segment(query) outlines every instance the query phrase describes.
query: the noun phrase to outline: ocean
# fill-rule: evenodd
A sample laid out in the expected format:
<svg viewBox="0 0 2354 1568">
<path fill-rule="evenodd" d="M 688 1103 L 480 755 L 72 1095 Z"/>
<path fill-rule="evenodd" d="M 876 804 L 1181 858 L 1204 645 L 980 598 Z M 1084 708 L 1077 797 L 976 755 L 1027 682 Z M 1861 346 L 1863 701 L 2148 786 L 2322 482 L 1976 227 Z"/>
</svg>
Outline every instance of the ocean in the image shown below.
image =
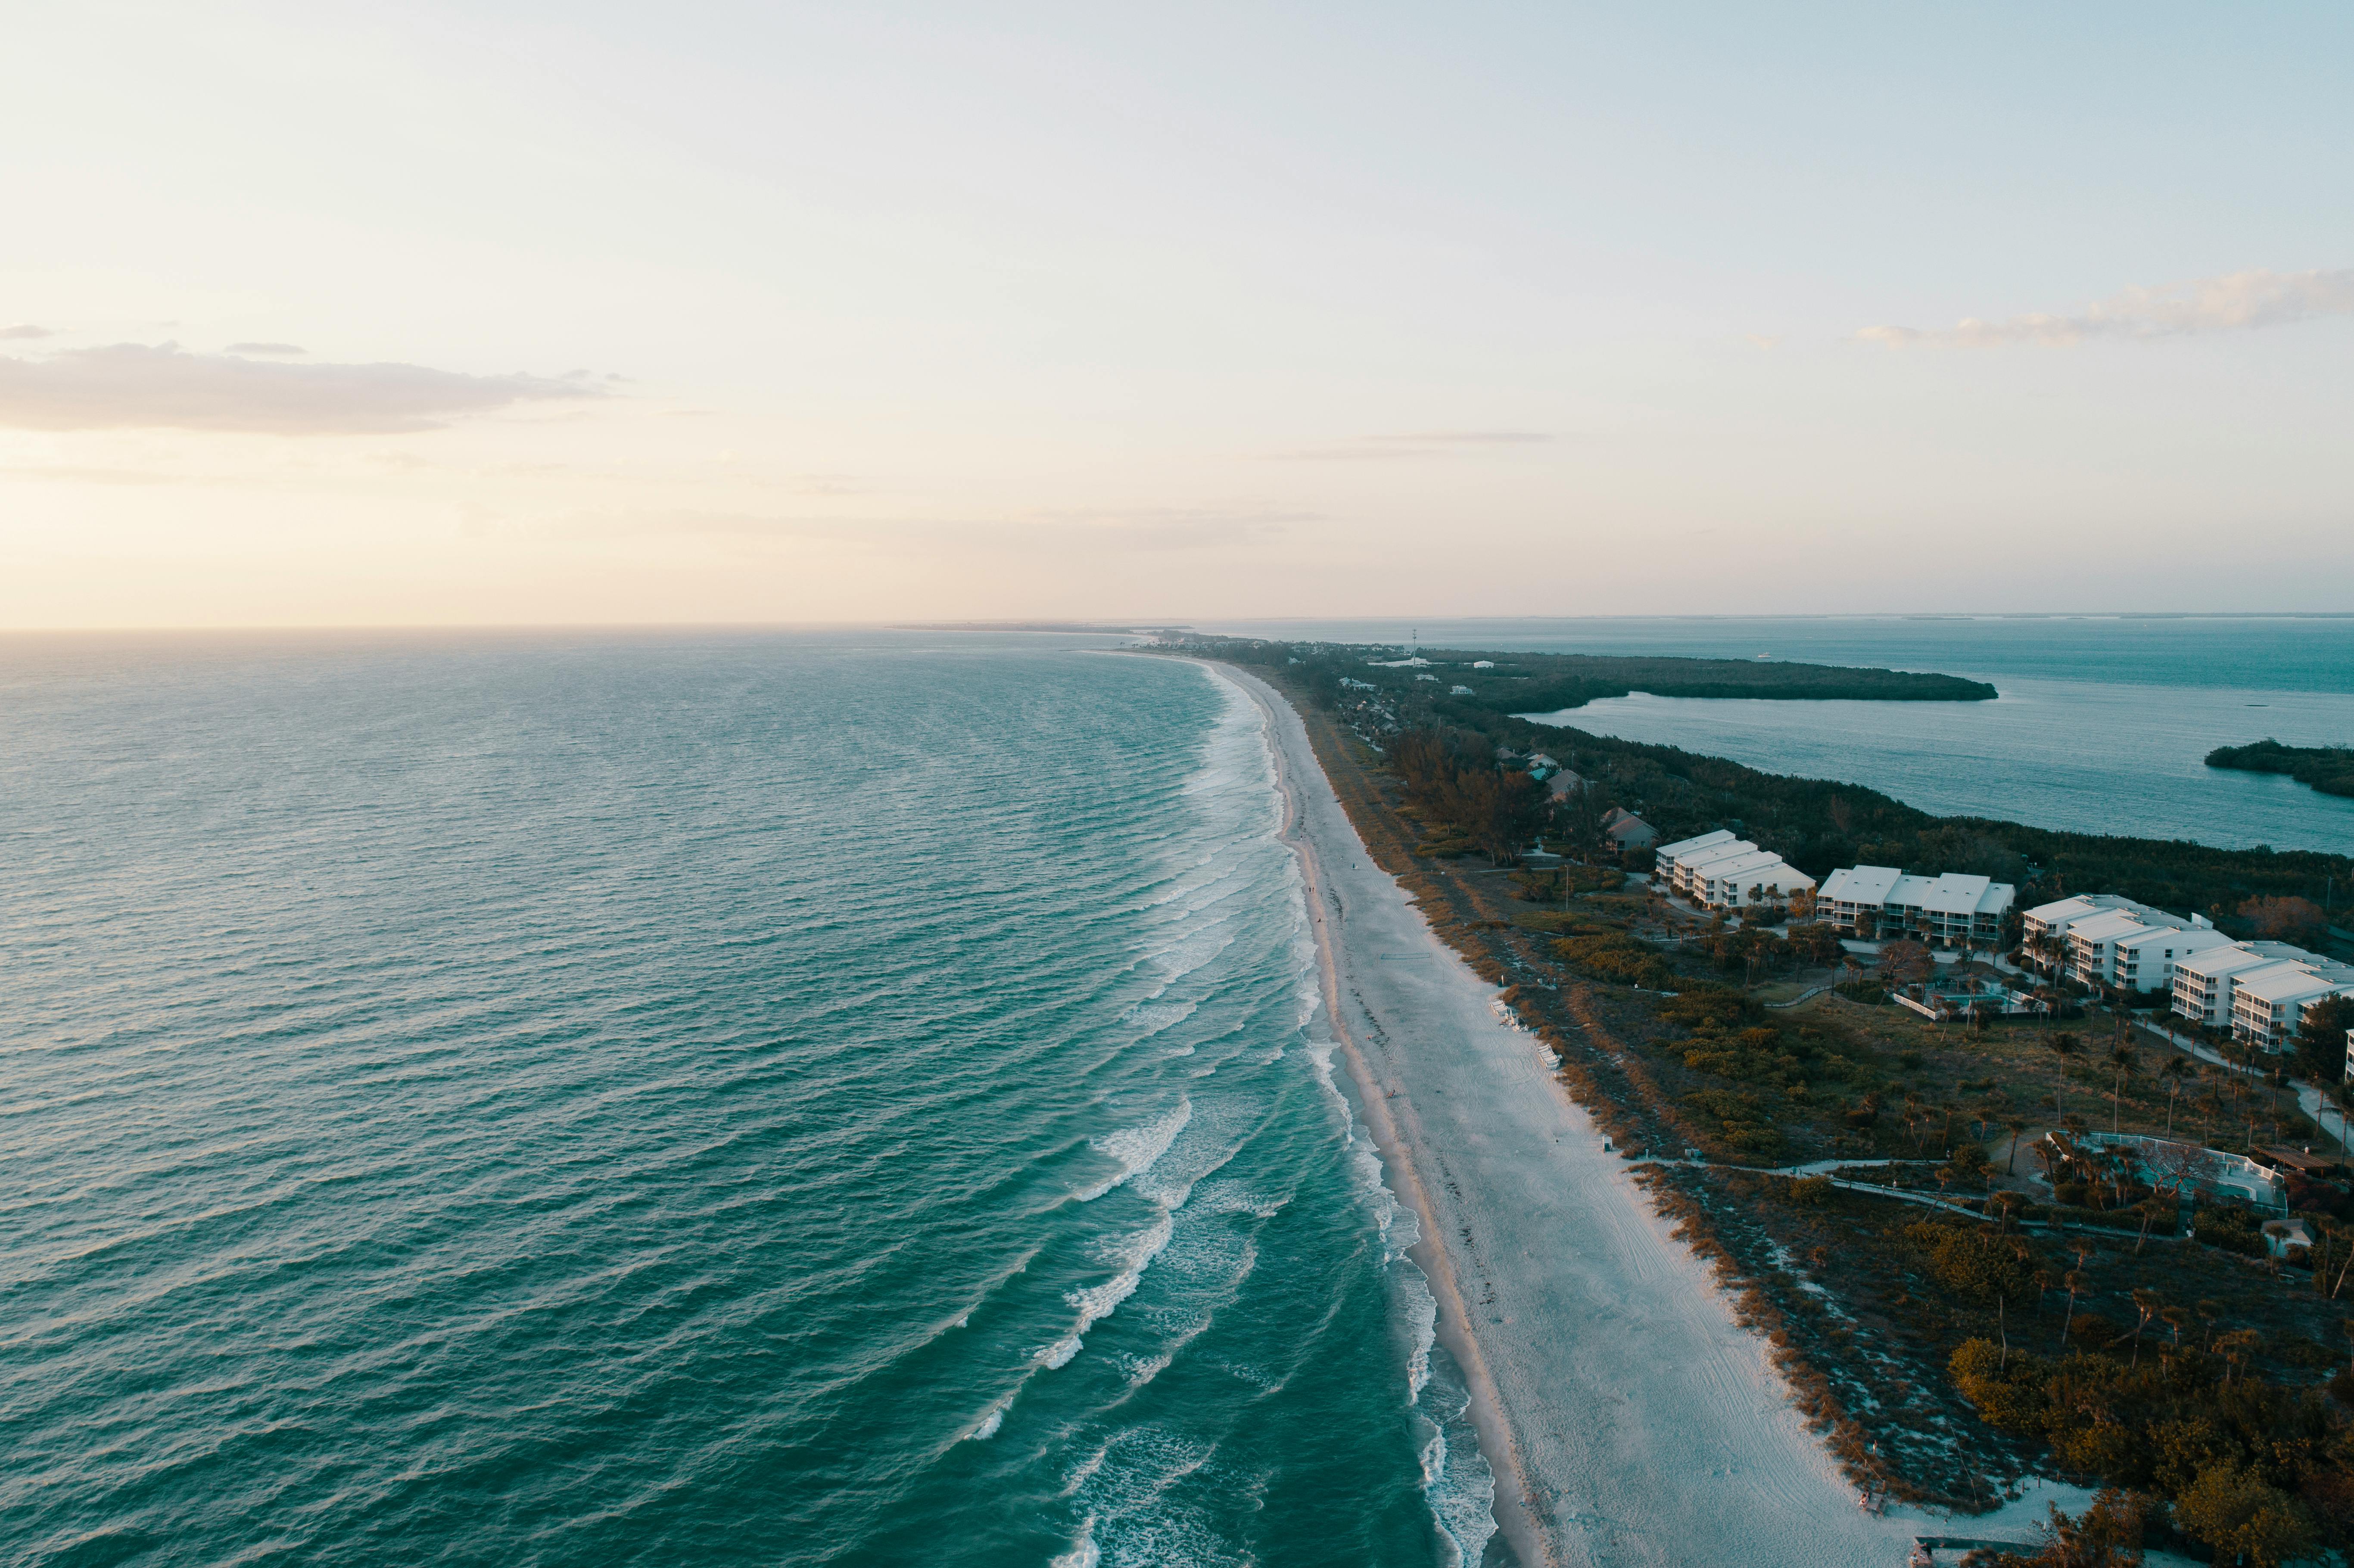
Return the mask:
<svg viewBox="0 0 2354 1568">
<path fill-rule="evenodd" d="M 2063 831 L 2354 853 L 2354 800 L 2320 795 L 2286 777 L 2206 768 L 2207 752 L 2270 736 L 2295 745 L 2354 744 L 2354 617 L 2112 617 L 1659 618 L 1223 623 L 1204 629 L 1297 640 L 1404 642 L 1417 636 L 1425 647 L 1776 660 L 1936 672 L 1990 682 L 2001 696 L 1978 704 L 1669 699 L 1638 693 L 1543 717 L 1594 734 L 1680 747 L 1774 772 L 1862 784 L 1935 814 L 1989 817 Z"/>
<path fill-rule="evenodd" d="M 0 644 L 6 897 L 0 915 L 5 1227 L 0 1227 L 0 1555 L 37 1563 L 345 1562 L 1015 1565 L 1478 1563 L 1490 1553 L 1491 1481 L 1471 1442 L 1401 1213 L 1341 1091 L 1255 713 L 1203 670 L 1039 635 L 731 633 L 15 638 Z"/>
</svg>

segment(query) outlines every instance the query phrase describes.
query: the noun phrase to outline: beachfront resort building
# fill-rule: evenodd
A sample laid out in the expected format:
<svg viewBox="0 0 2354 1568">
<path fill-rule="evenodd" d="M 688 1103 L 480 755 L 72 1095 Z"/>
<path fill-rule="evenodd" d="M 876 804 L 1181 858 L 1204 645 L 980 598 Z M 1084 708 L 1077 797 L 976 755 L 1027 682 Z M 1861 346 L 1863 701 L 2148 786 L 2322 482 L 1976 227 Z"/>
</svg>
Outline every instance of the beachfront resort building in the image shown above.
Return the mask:
<svg viewBox="0 0 2354 1568">
<path fill-rule="evenodd" d="M 1933 945 L 1992 947 L 2000 943 L 2003 920 L 2015 900 L 2015 887 L 1983 876 L 1949 873 L 1932 877 L 1907 874 L 1898 868 L 1863 865 L 1833 870 L 1825 879 L 1815 901 L 1818 916 L 1842 931 L 1865 940 L 1906 937 Z"/>
<path fill-rule="evenodd" d="M 2285 1049 L 2301 1031 L 2307 1010 L 2333 997 L 2354 995 L 2354 967 L 2289 944 L 2274 941 L 2249 941 L 2218 946 L 2176 961 L 2172 983 L 2172 1012 L 2201 1027 L 2229 1028 L 2235 1038 L 2275 1051 Z"/>
<path fill-rule="evenodd" d="M 1720 829 L 1708 833 L 1659 846 L 1654 854 L 1655 878 L 1661 884 L 1673 886 L 1686 860 L 1698 858 L 1739 841 L 1733 832 Z M 1747 848 L 1755 849 L 1755 844 L 1744 844 Z"/>
<path fill-rule="evenodd" d="M 2298 1034 L 2307 1009 L 2337 996 L 2354 996 L 2354 968 L 2327 960 L 2313 962 L 2287 962 L 2234 976 L 2231 1019 L 2233 1038 L 2274 1051 L 2286 1050 Z"/>
<path fill-rule="evenodd" d="M 2179 959 L 2231 944 L 2230 939 L 2198 915 L 2186 919 L 2164 911 L 2110 910 L 2072 922 L 2065 934 L 2067 972 L 2083 983 L 2130 991 L 2171 991 L 2173 965 Z"/>
<path fill-rule="evenodd" d="M 2249 941 L 2215 948 L 2176 960 L 2172 983 L 2173 1012 L 2199 1025 L 2228 1029 L 2233 1013 L 2235 977 L 2282 964 L 2313 959 L 2315 956 L 2294 945 L 2274 941 Z"/>
<path fill-rule="evenodd" d="M 2181 916 L 2116 895 L 2084 895 L 2055 901 L 2022 913 L 2022 956 L 2031 969 L 2088 985 L 2140 992 L 2171 991 L 2180 963 L 2232 943 L 2202 916 Z"/>
<path fill-rule="evenodd" d="M 1661 847 L 1655 853 L 1655 877 L 1675 894 L 1707 908 L 1737 908 L 1757 904 L 1783 902 L 1815 886 L 1814 880 L 1782 860 L 1780 856 L 1721 829 L 1713 832 Z"/>
<path fill-rule="evenodd" d="M 2056 974 L 2066 965 L 2065 933 L 2072 924 L 2108 911 L 2129 910 L 2161 916 L 2165 913 L 2120 895 L 2105 894 L 2074 895 L 2031 908 L 2022 912 L 2023 945 L 2031 963 L 2047 974 Z"/>
</svg>

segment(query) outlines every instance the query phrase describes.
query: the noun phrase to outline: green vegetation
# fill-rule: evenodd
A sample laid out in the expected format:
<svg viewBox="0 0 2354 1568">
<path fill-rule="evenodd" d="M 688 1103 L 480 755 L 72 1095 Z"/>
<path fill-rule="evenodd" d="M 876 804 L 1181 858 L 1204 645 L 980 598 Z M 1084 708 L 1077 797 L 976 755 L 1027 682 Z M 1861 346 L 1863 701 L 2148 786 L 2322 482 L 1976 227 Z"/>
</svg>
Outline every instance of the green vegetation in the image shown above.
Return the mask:
<svg viewBox="0 0 2354 1568">
<path fill-rule="evenodd" d="M 2354 799 L 2354 747 L 2296 747 L 2269 738 L 2248 746 L 2219 747 L 2206 755 L 2205 764 L 2211 768 L 2287 775 L 2321 793 Z"/>
<path fill-rule="evenodd" d="M 1448 683 L 1470 686 L 1469 695 L 1449 694 L 1450 704 L 1490 713 L 1550 712 L 1581 706 L 1591 701 L 1626 696 L 1636 691 L 1673 697 L 1915 701 L 1983 701 L 1999 694 L 1990 684 L 1942 674 L 1785 662 L 1661 657 L 1634 657 L 1534 653 L 1490 654 L 1427 650 L 1424 656 L 1449 666 Z M 1487 671 L 1470 668 L 1482 659 L 1495 665 Z"/>
<path fill-rule="evenodd" d="M 1603 929 L 1566 938 L 1553 944 L 1555 954 L 1562 959 L 1596 978 L 1614 982 L 1661 990 L 1674 986 L 1677 972 L 1646 943 L 1623 933 Z"/>
<path fill-rule="evenodd" d="M 1465 745 L 1461 736 L 1419 730 L 1402 738 L 1393 753 L 1392 763 L 1405 783 L 1409 801 L 1426 821 L 1437 821 L 1500 862 L 1529 843 L 1543 821 L 1546 803 L 1543 791 L 1525 770 L 1508 770 L 1497 765 L 1489 748 Z"/>
<path fill-rule="evenodd" d="M 2328 1535 L 2342 1542 L 2354 1496 L 2354 1438 L 2342 1415 L 2333 1417 L 2317 1393 L 2268 1383 L 2245 1372 L 2260 1336 L 2245 1330 L 2206 1337 L 2204 1343 L 2179 1343 L 2179 1330 L 2163 1323 L 2146 1348 L 2139 1334 L 2121 1334 L 2105 1347 L 2046 1358 L 1977 1337 L 1963 1343 L 1952 1355 L 1951 1372 L 1965 1397 L 1988 1424 L 2014 1436 L 2043 1438 L 2066 1470 L 2171 1501 L 2175 1528 L 2228 1561 L 2270 1565 L 2294 1561 Z"/>
</svg>

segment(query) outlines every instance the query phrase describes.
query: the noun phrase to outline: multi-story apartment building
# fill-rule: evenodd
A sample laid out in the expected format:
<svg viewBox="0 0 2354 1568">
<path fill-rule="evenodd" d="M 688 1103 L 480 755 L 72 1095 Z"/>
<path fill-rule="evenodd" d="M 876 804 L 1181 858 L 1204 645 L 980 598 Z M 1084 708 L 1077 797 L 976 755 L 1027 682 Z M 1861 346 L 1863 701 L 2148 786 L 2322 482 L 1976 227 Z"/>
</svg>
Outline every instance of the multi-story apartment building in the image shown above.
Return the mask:
<svg viewBox="0 0 2354 1568">
<path fill-rule="evenodd" d="M 2144 908 L 2103 911 L 2071 922 L 2065 930 L 2066 973 L 2083 983 L 2136 991 L 2171 991 L 2174 964 L 2180 959 L 2232 944 L 2202 916 L 2182 917 L 2162 910 Z"/>
<path fill-rule="evenodd" d="M 1659 846 L 1654 855 L 1654 876 L 1656 881 L 1671 888 L 1677 886 L 1684 863 L 1715 853 L 1725 846 L 1739 842 L 1751 850 L 1756 846 L 1737 840 L 1735 833 L 1726 830 L 1717 830 L 1708 833 Z"/>
<path fill-rule="evenodd" d="M 2285 943 L 2264 941 L 2228 944 L 2182 958 L 2176 962 L 2173 984 L 2173 1012 L 2198 1024 L 2217 1028 L 2229 1027 L 2235 1038 L 2281 1051 L 2300 1033 L 2306 1012 L 2317 1002 L 2338 995 L 2354 995 L 2354 967 Z"/>
<path fill-rule="evenodd" d="M 1686 894 L 1695 902 L 1709 908 L 1737 908 L 1758 903 L 1781 903 L 1798 893 L 1814 889 L 1815 881 L 1771 852 L 1753 849 L 1744 853 L 1710 858 L 1693 865 Z"/>
<path fill-rule="evenodd" d="M 2199 954 L 2233 945 L 2229 938 L 2208 924 L 2194 924 L 2189 927 L 2163 926 L 2116 934 L 2108 940 L 2109 959 L 2108 982 L 2117 988 L 2141 992 L 2171 991 L 2177 964 Z"/>
<path fill-rule="evenodd" d="M 1834 870 L 1825 879 L 1815 901 L 1819 915 L 1835 927 L 1867 940 L 1903 936 L 1938 946 L 1994 946 L 2000 941 L 2003 919 L 2015 899 L 2015 888 L 1983 876 L 1949 873 L 1932 878 L 1907 874 L 1896 868 L 1865 865 Z"/>
<path fill-rule="evenodd" d="M 2022 913 L 2022 956 L 2030 967 L 2048 976 L 2063 977 L 2089 985 L 2149 991 L 2172 989 L 2177 966 L 2190 957 L 2232 945 L 2203 916 L 2182 916 L 2115 895 L 2084 895 L 2037 906 Z"/>
<path fill-rule="evenodd" d="M 2022 951 L 2030 966 L 2051 977 L 2062 973 L 2067 966 L 2065 934 L 2073 923 L 2118 909 L 2161 913 L 2128 898 L 2114 895 L 2079 895 L 2038 906 L 2022 912 Z"/>
<path fill-rule="evenodd" d="M 2172 975 L 2173 1012 L 2194 1023 L 2219 1028 L 2229 1027 L 2233 1012 L 2233 977 L 2284 962 L 2315 957 L 2289 944 L 2269 941 L 2252 941 L 2214 948 L 2176 959 Z"/>
<path fill-rule="evenodd" d="M 2324 959 L 2314 963 L 2285 962 L 2234 977 L 2232 1025 L 2234 1037 L 2275 1051 L 2285 1050 L 2299 1033 L 2306 1010 L 2316 1003 L 2338 995 L 2354 995 L 2354 968 Z"/>
<path fill-rule="evenodd" d="M 1723 829 L 1711 833 L 1663 846 L 1655 853 L 1655 877 L 1675 894 L 1702 906 L 1717 908 L 1738 907 L 1760 902 L 1780 902 L 1815 886 L 1813 879 L 1784 862 L 1780 856 Z"/>
</svg>

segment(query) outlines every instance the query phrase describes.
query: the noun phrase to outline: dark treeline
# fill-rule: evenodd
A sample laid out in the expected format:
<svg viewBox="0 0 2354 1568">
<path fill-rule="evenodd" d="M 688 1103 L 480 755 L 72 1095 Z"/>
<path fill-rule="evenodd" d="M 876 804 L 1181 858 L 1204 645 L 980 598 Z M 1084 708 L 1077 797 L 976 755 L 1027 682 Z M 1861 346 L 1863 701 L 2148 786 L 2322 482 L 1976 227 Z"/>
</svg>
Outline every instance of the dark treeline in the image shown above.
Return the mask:
<svg viewBox="0 0 2354 1568">
<path fill-rule="evenodd" d="M 1380 668 L 1368 662 L 1384 651 L 1352 646 L 1202 639 L 1193 650 L 1258 667 L 1299 684 L 1318 705 L 1339 712 L 1394 756 L 1408 732 L 1432 729 L 1449 756 L 1493 758 L 1495 747 L 1550 753 L 1589 786 L 1567 808 L 1589 816 L 1612 803 L 1637 811 L 1669 841 L 1724 827 L 1778 853 L 1818 880 L 1836 866 L 1867 863 L 1984 874 L 2018 885 L 2022 907 L 2073 893 L 2113 892 L 2179 913 L 2204 913 L 2234 936 L 2258 934 L 2253 911 L 2298 900 L 2336 916 L 2354 880 L 2354 857 L 2314 852 L 2216 848 L 2187 842 L 2064 832 L 1992 819 L 1937 817 L 1861 786 L 1764 773 L 1726 759 L 1526 721 L 1451 691 L 1479 677 L 1453 662 L 1429 672 Z M 1442 656 L 1450 662 L 1490 656 L 1458 652 Z M 1525 662 L 1533 656 L 1503 653 L 1495 659 Z M 1758 673 L 1804 667 L 1758 664 Z"/>
<path fill-rule="evenodd" d="M 1490 654 L 1454 651 L 1426 651 L 1426 656 L 1449 665 L 1449 683 L 1471 685 L 1473 692 L 1459 702 L 1490 712 L 1553 712 L 1639 691 L 1657 695 L 1696 698 L 1829 699 L 1905 701 L 1988 701 L 1999 694 L 1991 684 L 1947 675 L 1775 662 L 1532 653 Z M 1479 659 L 1495 663 L 1490 671 L 1465 668 Z"/>
<path fill-rule="evenodd" d="M 1409 800 L 1421 816 L 1454 830 L 1498 862 L 1527 845 L 1544 822 L 1547 804 L 1542 789 L 1524 769 L 1506 769 L 1476 736 L 1424 728 L 1405 734 L 1391 750 L 1391 761 L 1405 787 Z"/>
<path fill-rule="evenodd" d="M 2248 746 L 2218 747 L 2203 759 L 2208 767 L 2245 771 L 2285 774 L 2325 794 L 2354 799 L 2354 747 L 2294 747 L 2269 738 Z"/>
</svg>

